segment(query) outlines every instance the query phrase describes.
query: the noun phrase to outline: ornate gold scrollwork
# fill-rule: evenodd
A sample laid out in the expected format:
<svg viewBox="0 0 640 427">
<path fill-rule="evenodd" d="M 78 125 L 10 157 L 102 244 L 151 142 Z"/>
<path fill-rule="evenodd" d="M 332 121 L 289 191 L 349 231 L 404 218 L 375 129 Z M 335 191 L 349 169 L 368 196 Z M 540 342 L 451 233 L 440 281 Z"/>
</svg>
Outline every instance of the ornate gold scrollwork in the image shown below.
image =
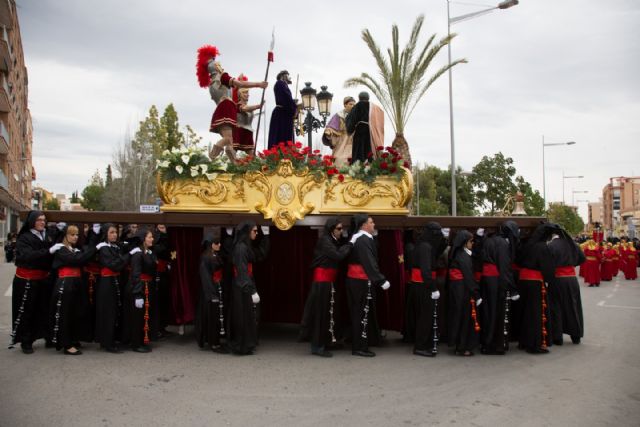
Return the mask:
<svg viewBox="0 0 640 427">
<path fill-rule="evenodd" d="M 195 195 L 204 203 L 210 205 L 216 205 L 222 203 L 227 199 L 228 191 L 224 183 L 217 180 L 210 181 L 206 180 L 199 180 L 197 181 L 171 181 L 162 183 L 162 198 L 165 203 L 173 205 L 179 204 L 180 200 L 178 196 L 183 195 Z"/>
</svg>

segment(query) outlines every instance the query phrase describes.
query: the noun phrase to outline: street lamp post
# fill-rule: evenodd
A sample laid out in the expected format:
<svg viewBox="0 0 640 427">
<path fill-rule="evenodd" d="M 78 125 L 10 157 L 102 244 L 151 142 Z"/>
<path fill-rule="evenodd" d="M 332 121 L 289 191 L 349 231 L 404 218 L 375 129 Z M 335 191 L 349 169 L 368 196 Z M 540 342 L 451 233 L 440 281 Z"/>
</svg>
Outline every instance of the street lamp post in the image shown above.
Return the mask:
<svg viewBox="0 0 640 427">
<path fill-rule="evenodd" d="M 333 95 L 327 91 L 327 86 L 321 86 L 321 90 L 316 96 L 316 90 L 311 87 L 311 82 L 306 82 L 304 88 L 300 90 L 302 101 L 302 109 L 307 112 L 304 118 L 302 111 L 297 117 L 298 126 L 296 126 L 296 135 L 307 133 L 308 137 L 308 147 L 312 150 L 312 132 L 317 130 L 326 126 L 327 119 L 330 114 Z M 316 100 L 318 105 L 318 111 L 323 120 L 317 119 L 312 113 L 316 105 Z"/>
<path fill-rule="evenodd" d="M 453 107 L 452 82 L 451 53 L 451 42 L 447 43 L 448 51 L 448 63 L 449 67 L 448 71 L 449 89 L 449 104 L 450 126 L 450 140 L 451 162 L 451 212 L 452 216 L 457 216 L 457 200 L 456 177 L 455 148 L 454 128 Z M 447 25 L 448 36 L 451 36 L 450 28 L 452 24 L 466 20 L 489 13 L 497 9 L 507 9 L 518 4 L 519 0 L 506 0 L 501 2 L 496 6 L 485 9 L 475 12 L 455 17 L 450 17 L 450 0 L 447 0 Z"/>
<path fill-rule="evenodd" d="M 543 175 L 542 173 L 543 183 L 543 199 L 545 210 L 546 208 L 546 191 L 545 170 L 545 147 L 550 146 L 573 145 L 577 143 L 575 141 L 571 141 L 559 143 L 545 143 L 545 137 L 546 136 L 542 135 L 542 169 Z"/>
<path fill-rule="evenodd" d="M 562 195 L 563 193 L 562 201 L 564 205 L 565 203 L 565 179 L 581 179 L 585 177 L 581 175 L 572 176 L 568 176 L 564 175 L 564 171 L 563 170 L 562 183 Z"/>
</svg>

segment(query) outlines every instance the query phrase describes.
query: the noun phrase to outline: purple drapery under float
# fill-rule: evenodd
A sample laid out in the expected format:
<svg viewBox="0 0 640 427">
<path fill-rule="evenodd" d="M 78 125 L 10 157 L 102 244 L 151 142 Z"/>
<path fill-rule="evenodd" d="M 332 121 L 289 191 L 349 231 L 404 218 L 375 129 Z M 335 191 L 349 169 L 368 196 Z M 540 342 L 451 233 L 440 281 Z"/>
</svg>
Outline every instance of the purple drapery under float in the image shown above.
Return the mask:
<svg viewBox="0 0 640 427">
<path fill-rule="evenodd" d="M 287 231 L 282 231 L 272 226 L 269 237 L 271 247 L 267 259 L 254 265 L 254 273 L 261 300 L 261 322 L 300 323 L 305 302 L 310 289 L 312 274 L 310 266 L 318 236 L 318 230 L 307 227 L 295 227 Z M 171 227 L 170 237 L 171 245 L 177 256 L 172 262 L 171 276 L 172 317 L 175 324 L 185 324 L 193 321 L 200 288 L 198 269 L 202 229 L 193 227 Z M 402 327 L 404 304 L 405 282 L 404 264 L 400 262 L 403 251 L 402 232 L 395 230 L 380 230 L 377 238 L 380 269 L 393 286 L 387 291 L 378 290 L 378 318 L 381 328 L 400 331 Z M 346 266 L 343 265 L 336 282 L 336 312 L 340 313 L 336 321 L 342 323 L 348 322 L 346 311 L 346 294 L 344 290 L 344 278 Z"/>
</svg>

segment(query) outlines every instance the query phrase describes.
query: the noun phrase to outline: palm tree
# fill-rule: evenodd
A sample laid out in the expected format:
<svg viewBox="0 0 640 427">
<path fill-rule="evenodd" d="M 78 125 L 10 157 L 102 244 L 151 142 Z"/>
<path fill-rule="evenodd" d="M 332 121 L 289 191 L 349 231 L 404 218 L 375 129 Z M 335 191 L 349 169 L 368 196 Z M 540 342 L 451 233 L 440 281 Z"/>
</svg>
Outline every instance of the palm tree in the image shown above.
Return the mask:
<svg viewBox="0 0 640 427">
<path fill-rule="evenodd" d="M 438 69 L 427 81 L 425 75 L 433 60 L 441 49 L 451 42 L 457 34 L 451 34 L 441 39 L 434 45 L 435 34 L 431 35 L 424 46 L 414 58 L 417 51 L 416 47 L 424 19 L 424 15 L 419 15 L 415 22 L 408 42 L 402 51 L 399 50 L 399 33 L 397 24 L 392 25 L 392 48 L 387 49 L 388 59 L 384 55 L 367 28 L 362 31 L 362 37 L 373 55 L 379 69 L 381 81 L 377 81 L 369 73 L 363 73 L 358 77 L 349 78 L 345 83 L 345 87 L 365 86 L 377 97 L 386 113 L 391 120 L 396 135 L 392 145 L 411 165 L 411 159 L 408 144 L 404 137 L 404 130 L 408 120 L 416 105 L 432 84 L 450 68 L 460 63 L 466 63 L 467 59 L 459 59 Z"/>
</svg>

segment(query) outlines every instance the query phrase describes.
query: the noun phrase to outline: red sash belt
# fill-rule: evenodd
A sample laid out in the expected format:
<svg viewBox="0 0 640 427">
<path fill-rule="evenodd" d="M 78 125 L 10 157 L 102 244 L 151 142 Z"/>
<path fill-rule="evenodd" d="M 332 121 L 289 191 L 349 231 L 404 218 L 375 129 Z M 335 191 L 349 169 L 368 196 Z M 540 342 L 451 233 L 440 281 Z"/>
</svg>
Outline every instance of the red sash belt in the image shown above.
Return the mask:
<svg viewBox="0 0 640 427">
<path fill-rule="evenodd" d="M 614 262 L 615 261 L 618 261 L 619 259 L 619 257 L 613 257 Z"/>
<path fill-rule="evenodd" d="M 27 280 L 43 280 L 47 278 L 50 272 L 46 270 L 42 270 L 30 269 L 21 267 L 17 267 L 15 275 L 19 278 Z"/>
<path fill-rule="evenodd" d="M 348 264 L 347 277 L 355 279 L 368 280 L 368 277 L 362 265 L 358 264 Z"/>
<path fill-rule="evenodd" d="M 337 269 L 329 268 L 315 267 L 313 274 L 313 282 L 335 282 L 337 275 Z"/>
<path fill-rule="evenodd" d="M 520 270 L 520 266 L 516 265 L 518 264 L 513 263 L 512 262 L 511 267 L 513 271 L 518 271 Z"/>
<path fill-rule="evenodd" d="M 613 259 L 610 259 L 608 258 L 603 261 L 605 262 L 613 262 Z"/>
<path fill-rule="evenodd" d="M 144 281 L 149 282 L 153 280 L 153 277 L 151 275 L 143 273 L 141 273 L 140 276 L 140 280 Z"/>
<path fill-rule="evenodd" d="M 410 281 L 416 283 L 423 283 L 424 281 L 422 276 L 421 269 L 417 268 L 412 268 L 411 271 Z M 435 280 L 437 276 L 436 271 L 432 271 L 431 274 L 432 279 Z"/>
<path fill-rule="evenodd" d="M 223 276 L 223 270 L 221 269 L 219 269 L 214 271 L 212 276 L 212 280 L 217 283 L 221 281 Z"/>
<path fill-rule="evenodd" d="M 635 255 L 628 255 L 628 258 L 631 259 L 635 259 Z"/>
<path fill-rule="evenodd" d="M 484 263 L 483 266 L 482 271 L 482 275 L 486 277 L 497 277 L 499 276 L 499 272 L 496 264 L 488 263 Z"/>
<path fill-rule="evenodd" d="M 84 271 L 91 274 L 98 275 L 100 274 L 100 267 L 99 265 L 94 263 L 89 263 L 91 264 L 87 264 L 84 268 Z"/>
<path fill-rule="evenodd" d="M 439 277 L 446 277 L 447 273 L 447 269 L 445 268 L 441 268 L 436 270 L 436 276 Z"/>
<path fill-rule="evenodd" d="M 157 272 L 162 273 L 167 271 L 169 262 L 166 260 L 158 259 L 157 262 Z"/>
<path fill-rule="evenodd" d="M 248 273 L 249 276 L 253 277 L 252 264 L 253 263 L 247 263 L 247 267 Z M 238 273 L 236 268 L 235 265 L 233 269 L 234 273 L 234 277 L 237 277 Z"/>
<path fill-rule="evenodd" d="M 560 266 L 562 267 L 557 267 L 555 270 L 555 277 L 574 277 L 576 276 L 575 272 L 575 268 L 572 266 Z"/>
<path fill-rule="evenodd" d="M 449 270 L 449 279 L 452 280 L 463 280 L 464 277 L 462 271 L 458 269 L 452 268 L 450 269 Z"/>
<path fill-rule="evenodd" d="M 63 267 L 58 270 L 58 278 L 75 277 L 81 277 L 81 268 L 79 267 Z"/>
<path fill-rule="evenodd" d="M 100 273 L 101 276 L 106 277 L 115 277 L 120 276 L 120 272 L 117 272 L 110 269 L 106 267 L 102 267 Z"/>
<path fill-rule="evenodd" d="M 523 268 L 521 268 L 519 278 L 521 280 L 539 281 L 543 281 L 543 276 L 541 272 L 542 271 Z"/>
<path fill-rule="evenodd" d="M 588 256 L 587 255 L 586 260 L 591 261 L 597 261 L 597 257 L 593 256 Z"/>
<path fill-rule="evenodd" d="M 482 272 L 478 271 L 474 271 L 473 275 L 476 282 L 479 282 L 481 280 L 482 276 Z"/>
</svg>

